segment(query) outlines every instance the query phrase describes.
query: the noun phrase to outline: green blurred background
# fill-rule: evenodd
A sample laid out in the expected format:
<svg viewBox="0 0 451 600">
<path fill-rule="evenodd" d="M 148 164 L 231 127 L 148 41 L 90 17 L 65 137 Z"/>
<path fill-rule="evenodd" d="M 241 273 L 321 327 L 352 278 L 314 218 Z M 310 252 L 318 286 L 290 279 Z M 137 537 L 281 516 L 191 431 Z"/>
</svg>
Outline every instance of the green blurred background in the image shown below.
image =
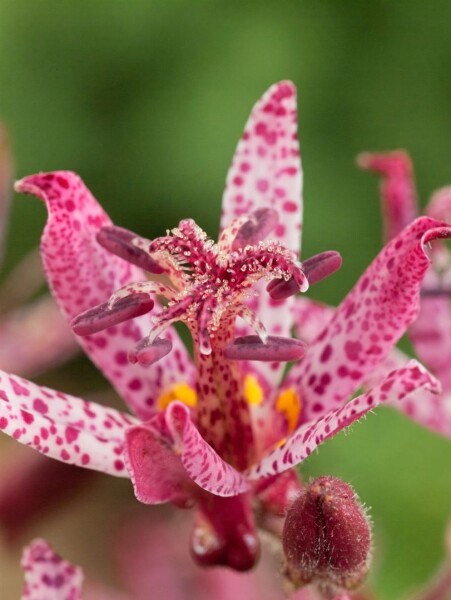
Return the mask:
<svg viewBox="0 0 451 600">
<path fill-rule="evenodd" d="M 251 107 L 269 85 L 281 79 L 292 79 L 298 87 L 301 143 L 305 177 L 304 256 L 326 249 L 340 250 L 345 261 L 341 273 L 313 289 L 311 295 L 333 303 L 339 302 L 380 247 L 381 232 L 376 179 L 355 169 L 355 155 L 362 150 L 407 148 L 413 157 L 422 205 L 433 189 L 450 182 L 451 126 L 451 2 L 331 0 L 264 1 L 210 0 L 127 1 L 123 0 L 0 0 L 0 118 L 9 126 L 14 145 L 18 177 L 38 171 L 69 169 L 79 172 L 116 222 L 151 237 L 176 224 L 180 218 L 191 216 L 212 235 L 216 234 L 225 173 Z M 354 426 L 352 433 L 328 442 L 302 469 L 307 474 L 334 473 L 351 482 L 368 506 L 375 524 L 376 544 L 373 583 L 384 599 L 395 598 L 424 581 L 442 556 L 443 526 L 451 511 L 451 445 L 386 409 Z M 6 270 L 37 243 L 45 218 L 43 207 L 33 199 L 16 197 L 13 204 Z"/>
</svg>

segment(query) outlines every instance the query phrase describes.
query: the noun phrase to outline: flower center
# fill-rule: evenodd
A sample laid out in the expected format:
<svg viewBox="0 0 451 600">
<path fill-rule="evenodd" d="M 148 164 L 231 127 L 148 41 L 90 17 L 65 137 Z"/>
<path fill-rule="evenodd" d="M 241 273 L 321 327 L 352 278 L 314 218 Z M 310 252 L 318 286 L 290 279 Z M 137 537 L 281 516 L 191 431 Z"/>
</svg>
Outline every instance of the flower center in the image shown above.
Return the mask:
<svg viewBox="0 0 451 600">
<path fill-rule="evenodd" d="M 150 281 L 133 283 L 115 292 L 108 302 L 89 310 L 75 318 L 73 322 L 74 331 L 81 335 L 91 334 L 130 318 L 144 314 L 153 309 L 155 294 L 164 297 L 168 303 L 153 319 L 153 327 L 149 333 L 129 355 L 130 360 L 148 366 L 168 353 L 171 348 L 170 342 L 160 337 L 166 328 L 177 321 L 184 322 L 190 330 L 196 347 L 201 354 L 208 355 L 212 352 L 212 344 L 223 347 L 226 359 L 275 360 L 296 360 L 304 355 L 305 345 L 298 340 L 268 336 L 265 328 L 259 317 L 244 301 L 252 294 L 252 287 L 261 279 L 267 280 L 269 293 L 279 298 L 308 289 L 308 280 L 303 268 L 292 252 L 277 241 L 262 241 L 277 222 L 277 215 L 270 209 L 260 209 L 251 215 L 235 219 L 222 233 L 216 245 L 192 219 L 186 219 L 164 236 L 151 241 L 116 227 L 103 228 L 98 235 L 98 240 L 104 247 L 130 261 L 146 268 L 153 274 L 164 274 L 169 284 Z M 236 317 L 243 319 L 257 335 L 233 340 L 233 328 Z"/>
</svg>

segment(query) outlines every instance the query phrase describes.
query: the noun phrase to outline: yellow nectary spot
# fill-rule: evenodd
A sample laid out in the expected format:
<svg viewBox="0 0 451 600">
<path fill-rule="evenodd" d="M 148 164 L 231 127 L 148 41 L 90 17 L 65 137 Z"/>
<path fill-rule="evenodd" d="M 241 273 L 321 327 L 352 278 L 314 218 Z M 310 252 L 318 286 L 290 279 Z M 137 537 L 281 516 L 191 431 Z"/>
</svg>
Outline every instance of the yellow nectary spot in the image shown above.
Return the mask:
<svg viewBox="0 0 451 600">
<path fill-rule="evenodd" d="M 197 401 L 197 393 L 192 387 L 185 383 L 178 383 L 173 385 L 159 397 L 157 405 L 160 411 L 165 409 L 172 401 L 177 400 L 192 408 L 196 407 Z"/>
<path fill-rule="evenodd" d="M 244 379 L 244 394 L 246 401 L 250 404 L 257 405 L 261 403 L 263 399 L 263 391 L 256 377 L 252 375 L 247 374 Z"/>
<path fill-rule="evenodd" d="M 291 433 L 296 428 L 299 418 L 301 410 L 301 402 L 300 398 L 293 388 L 287 388 L 278 395 L 275 406 L 277 410 L 285 415 L 288 423 L 288 431 Z"/>
</svg>

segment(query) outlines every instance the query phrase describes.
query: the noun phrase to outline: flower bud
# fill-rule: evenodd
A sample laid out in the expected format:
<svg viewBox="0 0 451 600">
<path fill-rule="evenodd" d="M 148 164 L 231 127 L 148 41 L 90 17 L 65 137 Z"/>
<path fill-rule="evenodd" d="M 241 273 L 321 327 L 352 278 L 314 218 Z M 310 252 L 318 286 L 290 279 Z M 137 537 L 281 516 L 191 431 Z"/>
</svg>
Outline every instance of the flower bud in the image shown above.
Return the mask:
<svg viewBox="0 0 451 600">
<path fill-rule="evenodd" d="M 313 582 L 322 590 L 333 595 L 341 590 L 351 590 L 359 586 L 363 582 L 368 571 L 371 549 L 371 532 L 367 517 L 354 491 L 349 485 L 334 477 L 322 476 L 305 488 L 290 507 L 285 521 L 282 539 L 286 562 L 286 574 L 296 587 Z"/>
</svg>

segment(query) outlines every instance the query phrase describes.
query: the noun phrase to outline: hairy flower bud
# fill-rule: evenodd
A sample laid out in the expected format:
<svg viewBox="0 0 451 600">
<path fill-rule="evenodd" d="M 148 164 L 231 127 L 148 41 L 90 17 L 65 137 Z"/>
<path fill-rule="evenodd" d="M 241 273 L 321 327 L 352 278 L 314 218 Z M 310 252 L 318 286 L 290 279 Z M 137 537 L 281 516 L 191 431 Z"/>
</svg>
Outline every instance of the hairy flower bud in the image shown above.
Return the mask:
<svg viewBox="0 0 451 600">
<path fill-rule="evenodd" d="M 371 533 L 369 523 L 364 511 L 354 491 L 349 485 L 334 477 L 323 476 L 313 482 L 301 492 L 288 511 L 284 527 L 282 540 L 286 561 L 286 574 L 295 586 L 314 582 L 325 592 L 333 594 L 341 590 L 352 590 L 363 582 L 368 570 L 371 546 Z"/>
</svg>

